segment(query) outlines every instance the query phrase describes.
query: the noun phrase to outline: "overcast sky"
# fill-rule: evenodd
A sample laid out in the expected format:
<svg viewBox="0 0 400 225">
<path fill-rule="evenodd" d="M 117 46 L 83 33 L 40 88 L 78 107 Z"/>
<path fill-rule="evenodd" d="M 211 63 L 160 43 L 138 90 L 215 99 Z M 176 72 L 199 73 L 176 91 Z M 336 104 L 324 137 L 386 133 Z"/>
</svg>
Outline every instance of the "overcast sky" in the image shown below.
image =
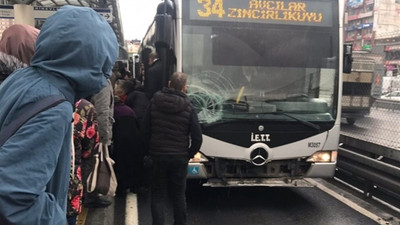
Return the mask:
<svg viewBox="0 0 400 225">
<path fill-rule="evenodd" d="M 150 24 L 153 20 L 156 13 L 156 9 L 157 5 L 162 1 L 160 0 L 119 0 L 120 12 L 125 40 L 137 39 L 141 40 L 145 34 Z"/>
</svg>

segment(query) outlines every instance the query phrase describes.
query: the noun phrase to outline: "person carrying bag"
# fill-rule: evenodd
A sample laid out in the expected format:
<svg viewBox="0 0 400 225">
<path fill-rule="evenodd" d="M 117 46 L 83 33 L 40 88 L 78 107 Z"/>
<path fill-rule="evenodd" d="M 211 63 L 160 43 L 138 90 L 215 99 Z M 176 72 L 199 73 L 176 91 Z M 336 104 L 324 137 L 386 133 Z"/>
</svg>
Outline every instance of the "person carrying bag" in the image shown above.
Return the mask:
<svg viewBox="0 0 400 225">
<path fill-rule="evenodd" d="M 88 177 L 87 182 L 87 191 L 90 193 L 96 191 L 103 195 L 111 196 L 115 196 L 117 185 L 117 181 L 113 167 L 114 162 L 109 156 L 108 146 L 104 144 L 100 143 L 98 148 L 98 152 L 93 156 L 94 160 L 93 168 Z"/>
</svg>

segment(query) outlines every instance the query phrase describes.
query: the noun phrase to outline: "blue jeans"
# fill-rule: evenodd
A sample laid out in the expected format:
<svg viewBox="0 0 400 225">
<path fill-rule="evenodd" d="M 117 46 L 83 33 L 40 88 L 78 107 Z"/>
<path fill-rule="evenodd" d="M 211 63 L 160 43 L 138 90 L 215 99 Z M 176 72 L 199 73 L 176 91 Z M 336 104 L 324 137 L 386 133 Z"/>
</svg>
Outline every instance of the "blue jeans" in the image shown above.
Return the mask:
<svg viewBox="0 0 400 225">
<path fill-rule="evenodd" d="M 167 195 L 171 198 L 174 211 L 174 225 L 186 225 L 187 219 L 187 212 L 185 190 L 186 192 L 186 183 L 188 163 L 188 157 L 180 157 L 168 156 L 170 157 L 154 158 L 153 157 L 154 163 L 152 171 L 151 194 L 151 205 L 153 225 L 165 225 L 165 215 Z"/>
</svg>

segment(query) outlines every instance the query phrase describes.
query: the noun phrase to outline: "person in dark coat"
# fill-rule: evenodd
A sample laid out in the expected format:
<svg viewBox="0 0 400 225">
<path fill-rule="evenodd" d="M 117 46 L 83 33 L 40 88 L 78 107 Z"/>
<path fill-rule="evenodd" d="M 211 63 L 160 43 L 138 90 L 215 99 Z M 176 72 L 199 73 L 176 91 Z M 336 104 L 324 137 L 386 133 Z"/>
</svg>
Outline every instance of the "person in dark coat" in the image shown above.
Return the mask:
<svg viewBox="0 0 400 225">
<path fill-rule="evenodd" d="M 157 53 L 153 52 L 149 54 L 149 66 L 150 66 L 145 77 L 145 86 L 146 96 L 150 99 L 153 97 L 154 93 L 161 90 L 164 86 L 163 84 L 162 73 L 162 65 L 161 61 L 158 57 Z"/>
<path fill-rule="evenodd" d="M 130 89 L 132 84 L 131 81 L 123 80 L 117 80 L 115 87 L 115 97 L 114 116 L 115 122 L 113 125 L 113 152 L 112 157 L 115 161 L 115 171 L 118 183 L 116 194 L 120 196 L 124 196 L 128 188 L 135 193 L 141 187 L 143 179 L 143 170 L 141 169 L 143 153 L 142 152 L 142 139 L 139 131 L 139 127 L 135 112 L 120 99 L 126 99 L 126 92 Z"/>
<path fill-rule="evenodd" d="M 171 198 L 174 211 L 174 224 L 179 225 L 183 225 L 187 224 L 186 195 L 185 197 L 188 161 L 197 153 L 201 146 L 202 142 L 202 133 L 198 118 L 193 106 L 185 93 L 187 88 L 186 84 L 187 80 L 187 76 L 183 73 L 176 72 L 172 76 L 169 82 L 169 88 L 165 88 L 161 91 L 157 92 L 152 99 L 144 121 L 145 143 L 149 143 L 148 150 L 153 162 L 151 189 L 151 206 L 153 225 L 165 225 L 165 217 L 166 197 L 167 193 Z"/>
<path fill-rule="evenodd" d="M 131 108 L 127 106 L 120 100 L 118 96 L 115 96 L 114 116 L 115 122 L 113 125 L 113 151 L 111 156 L 115 162 L 114 168 L 118 184 L 116 192 L 116 196 L 124 196 L 131 183 L 133 170 L 133 163 L 135 143 L 135 134 L 137 133 L 138 129 L 135 112 Z"/>
<path fill-rule="evenodd" d="M 119 96 L 121 100 L 135 112 L 136 116 L 137 124 L 140 130 L 149 102 L 149 101 L 144 92 L 139 81 L 133 80 L 119 80 L 115 88 L 115 94 Z M 133 167 L 133 174 L 131 186 L 131 191 L 138 193 L 146 193 L 149 185 L 149 171 L 144 168 L 144 164 L 143 160 L 145 155 L 144 150 L 143 136 L 141 132 L 137 132 L 135 137 L 136 143 L 134 144 Z"/>
<path fill-rule="evenodd" d="M 135 112 L 140 126 L 141 125 L 147 109 L 149 103 L 149 99 L 147 98 L 142 86 L 139 81 L 135 80 L 131 81 L 133 82 L 134 88 L 130 91 L 128 91 L 127 96 L 125 102 L 125 104 L 132 108 Z"/>
</svg>

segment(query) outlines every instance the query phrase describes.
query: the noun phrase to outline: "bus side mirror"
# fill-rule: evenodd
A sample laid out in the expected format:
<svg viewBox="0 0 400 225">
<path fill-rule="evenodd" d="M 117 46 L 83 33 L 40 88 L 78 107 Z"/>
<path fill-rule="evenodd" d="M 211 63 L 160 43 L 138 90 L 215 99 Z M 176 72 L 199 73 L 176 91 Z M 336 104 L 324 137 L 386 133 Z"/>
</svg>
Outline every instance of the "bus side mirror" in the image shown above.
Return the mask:
<svg viewBox="0 0 400 225">
<path fill-rule="evenodd" d="M 352 67 L 353 58 L 352 57 L 352 44 L 344 44 L 343 49 L 343 73 L 351 73 Z"/>
<path fill-rule="evenodd" d="M 156 15 L 155 19 L 156 23 L 155 40 L 155 47 L 158 48 L 169 48 L 172 46 L 173 40 L 173 20 L 171 15 L 163 14 L 161 15 Z"/>
<path fill-rule="evenodd" d="M 155 22 L 156 26 L 155 33 L 155 47 L 158 48 L 169 48 L 172 46 L 173 40 L 174 26 L 175 12 L 175 8 L 174 3 L 170 0 L 164 0 L 164 2 L 160 3 L 157 8 L 157 13 L 155 17 Z"/>
</svg>

